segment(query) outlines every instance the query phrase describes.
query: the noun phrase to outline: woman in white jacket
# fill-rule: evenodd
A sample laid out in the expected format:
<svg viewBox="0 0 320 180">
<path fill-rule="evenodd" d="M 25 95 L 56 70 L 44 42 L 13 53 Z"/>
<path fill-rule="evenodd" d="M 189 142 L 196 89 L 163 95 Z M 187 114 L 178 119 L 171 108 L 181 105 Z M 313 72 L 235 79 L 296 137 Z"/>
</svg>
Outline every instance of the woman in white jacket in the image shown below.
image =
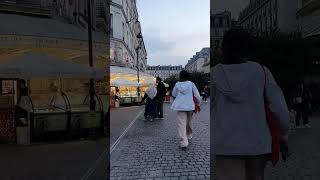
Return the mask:
<svg viewBox="0 0 320 180">
<path fill-rule="evenodd" d="M 184 70 L 180 72 L 180 82 L 177 82 L 174 87 L 172 92 L 172 96 L 175 98 L 171 106 L 171 109 L 177 111 L 177 126 L 179 135 L 181 139 L 180 144 L 181 148 L 186 148 L 191 140 L 192 138 L 192 118 L 193 112 L 195 109 L 195 103 L 193 99 L 194 96 L 196 98 L 196 102 L 199 106 L 201 102 L 201 98 L 198 90 L 193 82 L 189 81 L 189 73 Z"/>
</svg>

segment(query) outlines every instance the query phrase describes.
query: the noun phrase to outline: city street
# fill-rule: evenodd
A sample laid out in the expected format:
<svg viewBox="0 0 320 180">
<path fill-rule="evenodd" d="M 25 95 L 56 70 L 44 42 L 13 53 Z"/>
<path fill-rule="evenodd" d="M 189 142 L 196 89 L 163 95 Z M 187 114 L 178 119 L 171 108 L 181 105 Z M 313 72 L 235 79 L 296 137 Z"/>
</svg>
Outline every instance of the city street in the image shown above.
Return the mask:
<svg viewBox="0 0 320 180">
<path fill-rule="evenodd" d="M 266 173 L 266 180 L 316 180 L 320 179 L 320 170 L 319 166 L 320 158 L 320 145 L 319 141 L 320 137 L 320 113 L 315 114 L 310 123 L 313 129 L 297 129 L 295 133 L 293 133 L 289 140 L 290 140 L 290 147 L 293 152 L 292 156 L 285 163 L 281 163 L 275 168 L 268 166 Z"/>
<path fill-rule="evenodd" d="M 77 180 L 90 180 L 103 179 L 107 176 L 105 171 L 107 162 L 106 156 L 101 156 L 107 147 L 106 139 L 101 139 L 97 141 L 92 141 L 82 140 L 70 142 L 61 142 L 54 144 L 43 144 L 28 146 L 6 145 L 0 145 L 0 153 L 1 165 L 0 163 L 1 180 Z M 94 161 L 101 159 L 97 163 Z"/>
<path fill-rule="evenodd" d="M 128 107 L 112 108 L 110 111 L 110 145 L 114 144 L 115 142 L 121 135 L 132 121 L 138 114 L 140 112 L 143 110 L 144 106 L 132 106 Z"/>
<path fill-rule="evenodd" d="M 121 140 L 110 155 L 111 163 L 111 168 L 110 179 L 195 179 L 199 180 L 204 179 L 209 179 L 210 173 L 209 153 L 210 149 L 209 136 L 209 102 L 203 105 L 201 113 L 194 116 L 193 126 L 194 134 L 192 142 L 186 151 L 181 150 L 179 146 L 179 140 L 176 125 L 176 112 L 169 109 L 169 103 L 164 104 L 165 118 L 162 120 L 156 120 L 152 122 L 146 122 L 142 121 L 142 116 L 139 117 L 135 123 Z M 125 116 L 135 119 L 133 111 Z M 116 121 L 116 119 L 111 118 L 111 121 Z M 113 128 L 111 124 L 111 130 Z"/>
</svg>

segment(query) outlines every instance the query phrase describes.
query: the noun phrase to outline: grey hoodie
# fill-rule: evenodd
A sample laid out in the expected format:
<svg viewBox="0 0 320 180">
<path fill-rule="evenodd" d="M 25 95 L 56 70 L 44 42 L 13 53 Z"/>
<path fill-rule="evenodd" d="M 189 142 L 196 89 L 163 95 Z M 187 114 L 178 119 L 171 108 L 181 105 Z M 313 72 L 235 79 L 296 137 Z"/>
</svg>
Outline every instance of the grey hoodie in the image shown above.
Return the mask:
<svg viewBox="0 0 320 180">
<path fill-rule="evenodd" d="M 265 85 L 265 76 L 261 65 L 253 62 L 247 62 L 247 63 L 228 65 L 219 64 L 211 69 L 212 94 L 211 109 L 211 127 L 212 137 L 211 142 L 214 150 L 214 154 L 227 155 L 257 155 L 271 153 L 271 137 L 269 129 L 267 125 L 265 116 L 263 90 L 265 86 L 267 99 L 271 110 L 279 121 L 282 130 L 287 131 L 289 127 L 289 112 L 281 90 L 275 81 L 270 71 L 266 68 L 267 82 Z"/>
</svg>

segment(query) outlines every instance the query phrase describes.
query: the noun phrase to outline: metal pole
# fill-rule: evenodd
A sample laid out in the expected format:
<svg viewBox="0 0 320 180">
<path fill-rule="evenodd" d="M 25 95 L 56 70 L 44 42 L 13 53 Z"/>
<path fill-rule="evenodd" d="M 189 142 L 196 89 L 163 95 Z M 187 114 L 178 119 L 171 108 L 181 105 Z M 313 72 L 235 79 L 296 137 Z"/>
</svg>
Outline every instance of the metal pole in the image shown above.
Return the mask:
<svg viewBox="0 0 320 180">
<path fill-rule="evenodd" d="M 139 80 L 139 50 L 140 46 L 138 46 L 137 51 L 137 71 L 138 85 L 138 90 L 137 88 L 138 92 L 138 97 L 140 97 L 140 89 L 139 85 L 140 87 Z"/>
<path fill-rule="evenodd" d="M 96 105 L 95 98 L 95 97 L 94 79 L 90 78 L 90 87 L 89 91 L 90 97 L 90 115 L 89 113 L 90 120 L 92 124 L 91 125 L 90 135 L 94 140 L 96 137 L 96 118 L 95 105 Z M 91 0 L 87 0 L 88 21 L 88 31 L 89 57 L 89 66 L 92 67 L 93 67 L 93 63 L 92 46 L 92 25 L 91 6 Z"/>
</svg>

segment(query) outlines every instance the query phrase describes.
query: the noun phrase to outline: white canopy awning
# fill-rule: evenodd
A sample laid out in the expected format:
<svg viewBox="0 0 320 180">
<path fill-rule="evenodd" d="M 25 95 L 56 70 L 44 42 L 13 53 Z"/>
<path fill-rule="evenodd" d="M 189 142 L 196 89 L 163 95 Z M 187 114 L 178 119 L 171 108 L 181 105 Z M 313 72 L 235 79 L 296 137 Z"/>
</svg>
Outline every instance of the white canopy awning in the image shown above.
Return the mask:
<svg viewBox="0 0 320 180">
<path fill-rule="evenodd" d="M 97 70 L 86 65 L 58 59 L 44 55 L 27 53 L 28 54 L 24 54 L 16 59 L 0 64 L 0 78 L 19 78 L 23 79 L 36 78 L 88 78 L 103 79 L 105 75 L 105 72 L 101 70 Z"/>
<path fill-rule="evenodd" d="M 155 77 L 152 76 L 146 73 L 140 72 L 139 73 L 139 84 L 138 81 L 138 74 L 137 70 L 131 69 L 131 68 L 115 66 L 110 66 L 110 76 L 111 86 L 139 86 L 147 86 L 152 83 L 155 83 Z"/>
<path fill-rule="evenodd" d="M 137 76 L 137 72 L 138 74 L 137 70 L 132 69 L 127 67 L 111 66 L 110 65 L 110 70 L 111 74 L 120 74 L 118 75 L 124 74 L 129 75 L 133 75 Z M 146 73 L 140 71 L 139 74 L 139 75 L 143 77 L 143 76 L 147 77 L 154 78 L 154 77 Z"/>
<path fill-rule="evenodd" d="M 111 80 L 110 83 L 111 86 L 118 86 L 116 87 L 123 86 L 134 87 L 138 87 L 138 83 L 136 82 L 124 79 L 113 79 L 115 80 Z"/>
</svg>

